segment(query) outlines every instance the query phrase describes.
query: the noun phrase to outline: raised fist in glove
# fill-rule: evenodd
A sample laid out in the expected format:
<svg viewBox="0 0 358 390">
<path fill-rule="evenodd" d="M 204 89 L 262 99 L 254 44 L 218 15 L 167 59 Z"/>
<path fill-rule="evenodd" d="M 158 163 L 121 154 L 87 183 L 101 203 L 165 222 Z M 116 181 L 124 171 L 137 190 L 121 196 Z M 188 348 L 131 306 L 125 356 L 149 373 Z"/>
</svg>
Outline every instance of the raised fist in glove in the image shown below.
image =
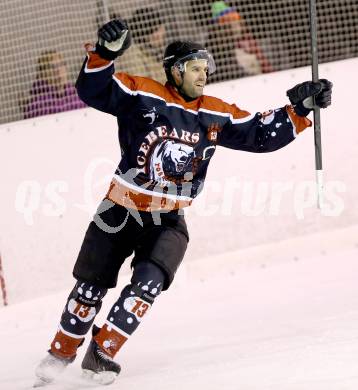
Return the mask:
<svg viewBox="0 0 358 390">
<path fill-rule="evenodd" d="M 314 104 L 320 108 L 324 108 L 328 107 L 331 103 L 331 99 L 332 91 L 333 84 L 329 81 L 325 79 L 321 79 L 317 82 L 307 81 L 299 84 L 292 88 L 287 91 L 287 95 L 291 103 L 293 104 L 295 112 L 300 116 L 307 116 L 312 109 L 314 108 Z"/>
<path fill-rule="evenodd" d="M 131 43 L 131 36 L 127 24 L 124 20 L 118 19 L 114 19 L 107 23 L 102 26 L 98 31 L 98 41 L 96 45 L 96 51 L 103 59 L 112 60 L 123 54 L 125 50 L 129 48 Z"/>
</svg>

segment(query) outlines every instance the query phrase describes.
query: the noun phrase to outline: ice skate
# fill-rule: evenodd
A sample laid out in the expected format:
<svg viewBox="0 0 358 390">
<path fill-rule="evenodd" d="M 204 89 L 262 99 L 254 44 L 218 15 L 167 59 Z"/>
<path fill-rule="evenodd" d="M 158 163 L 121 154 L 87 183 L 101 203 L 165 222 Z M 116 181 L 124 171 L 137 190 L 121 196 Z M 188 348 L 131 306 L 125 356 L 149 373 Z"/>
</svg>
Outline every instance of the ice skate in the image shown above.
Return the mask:
<svg viewBox="0 0 358 390">
<path fill-rule="evenodd" d="M 74 360 L 74 358 L 64 358 L 56 356 L 50 352 L 49 352 L 47 356 L 42 360 L 35 370 L 36 380 L 33 386 L 34 388 L 41 387 L 45 387 L 51 383 L 65 370 L 66 366 Z"/>
<path fill-rule="evenodd" d="M 104 352 L 98 345 L 93 338 L 92 338 L 82 362 L 81 366 L 83 370 L 83 378 L 93 381 L 102 385 L 107 385 L 113 383 L 121 370 L 120 365 L 113 361 L 113 359 Z M 95 336 L 99 331 L 101 329 L 94 325 L 93 328 L 93 336 Z"/>
</svg>

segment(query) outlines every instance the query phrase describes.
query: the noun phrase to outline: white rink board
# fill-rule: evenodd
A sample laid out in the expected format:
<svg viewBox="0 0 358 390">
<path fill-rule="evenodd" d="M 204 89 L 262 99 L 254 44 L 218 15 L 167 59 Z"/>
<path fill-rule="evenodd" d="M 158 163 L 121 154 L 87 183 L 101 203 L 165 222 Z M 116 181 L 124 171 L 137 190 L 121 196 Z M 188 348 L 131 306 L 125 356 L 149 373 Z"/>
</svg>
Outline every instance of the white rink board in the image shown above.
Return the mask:
<svg viewBox="0 0 358 390">
<path fill-rule="evenodd" d="M 117 137 L 117 127 L 115 118 L 92 109 L 84 109 L 0 126 L 0 134 L 2 179 L 0 233 L 0 246 L 10 303 L 70 287 L 72 283 L 71 271 L 89 221 L 97 204 L 106 192 L 111 176 L 120 154 Z M 358 59 L 321 65 L 320 74 L 334 82 L 333 106 L 321 113 L 322 123 L 323 161 L 326 181 L 340 181 L 346 188 L 346 192 L 337 194 L 344 204 L 344 210 L 336 217 L 322 216 L 313 205 L 304 210 L 296 210 L 293 203 L 296 189 L 302 181 L 315 180 L 313 134 L 311 129 L 307 130 L 291 145 L 275 153 L 262 155 L 218 149 L 209 168 L 206 190 L 196 201 L 186 215 L 192 238 L 185 261 L 190 262 L 210 255 L 323 231 L 347 227 L 358 222 L 357 150 L 358 140 L 358 125 L 355 118 L 356 100 L 350 87 L 358 84 Z M 310 68 L 303 68 L 207 86 L 206 93 L 237 104 L 241 108 L 253 112 L 282 106 L 287 103 L 286 90 L 297 83 L 310 78 Z M 240 185 L 244 183 L 258 187 L 259 183 L 266 183 L 271 191 L 278 181 L 294 188 L 285 193 L 280 204 L 275 206 L 272 196 L 264 199 L 262 211 L 256 216 L 245 215 Z M 239 187 L 229 196 L 231 181 L 240 182 Z M 277 214 L 271 216 L 273 208 Z"/>
</svg>

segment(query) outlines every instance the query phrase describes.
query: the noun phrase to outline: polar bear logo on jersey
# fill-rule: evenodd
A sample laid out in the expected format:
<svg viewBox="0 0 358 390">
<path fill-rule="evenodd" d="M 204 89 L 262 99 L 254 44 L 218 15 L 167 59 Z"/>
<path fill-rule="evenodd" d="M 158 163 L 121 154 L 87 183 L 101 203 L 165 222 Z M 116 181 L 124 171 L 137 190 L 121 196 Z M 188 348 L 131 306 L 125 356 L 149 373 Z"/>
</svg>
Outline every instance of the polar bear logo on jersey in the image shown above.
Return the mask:
<svg viewBox="0 0 358 390">
<path fill-rule="evenodd" d="M 177 179 L 183 178 L 185 173 L 192 171 L 193 164 L 193 160 L 195 157 L 194 149 L 190 146 L 185 144 L 176 142 L 173 140 L 165 140 L 155 147 L 151 156 L 149 170 L 151 179 L 160 182 L 170 180 L 170 178 Z"/>
</svg>

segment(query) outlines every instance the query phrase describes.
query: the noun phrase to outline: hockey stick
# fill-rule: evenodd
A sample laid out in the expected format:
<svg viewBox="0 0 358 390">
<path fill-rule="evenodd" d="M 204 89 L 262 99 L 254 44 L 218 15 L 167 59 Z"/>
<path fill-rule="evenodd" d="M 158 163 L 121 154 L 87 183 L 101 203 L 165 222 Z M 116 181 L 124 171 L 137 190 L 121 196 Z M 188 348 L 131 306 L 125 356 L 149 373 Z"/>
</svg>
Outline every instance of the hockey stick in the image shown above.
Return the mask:
<svg viewBox="0 0 358 390">
<path fill-rule="evenodd" d="M 320 108 L 314 104 L 314 132 L 315 154 L 316 175 L 317 191 L 317 205 L 320 210 L 323 206 L 323 178 L 322 155 L 321 131 Z M 317 34 L 317 19 L 316 0 L 310 0 L 310 27 L 311 49 L 312 65 L 311 63 L 312 71 L 312 81 L 317 83 L 319 79 L 318 72 L 318 57 Z"/>
</svg>

